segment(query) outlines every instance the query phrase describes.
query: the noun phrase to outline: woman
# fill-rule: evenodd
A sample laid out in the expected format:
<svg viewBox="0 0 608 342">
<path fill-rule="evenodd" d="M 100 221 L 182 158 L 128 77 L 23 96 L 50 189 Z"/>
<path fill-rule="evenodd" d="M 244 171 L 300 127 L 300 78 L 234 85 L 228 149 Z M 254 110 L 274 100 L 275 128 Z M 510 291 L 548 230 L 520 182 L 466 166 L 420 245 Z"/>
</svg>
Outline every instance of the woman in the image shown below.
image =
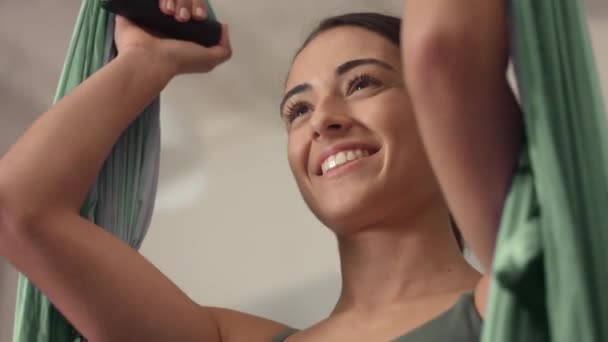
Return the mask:
<svg viewBox="0 0 608 342">
<path fill-rule="evenodd" d="M 303 331 L 294 331 L 279 323 L 230 310 L 196 305 L 138 253 L 78 215 L 79 209 L 97 173 L 115 141 L 133 119 L 178 74 L 210 71 L 232 55 L 226 28 L 219 46 L 208 49 L 189 43 L 157 38 L 117 17 L 116 40 L 119 56 L 39 118 L 0 161 L 0 254 L 31 279 L 90 341 L 384 341 L 397 338 L 401 341 L 473 341 L 479 338 L 480 322 L 485 310 L 489 277 L 480 275 L 465 262 L 451 227 L 450 213 L 455 217 L 465 238 L 486 269 L 490 267 L 500 213 L 517 153 L 521 133 L 519 109 L 505 78 L 508 53 L 504 0 L 408 0 L 399 44 L 400 20 L 373 14 L 353 14 L 327 20 L 314 32 L 294 58 L 280 110 L 288 132 L 288 161 L 303 197 L 315 215 L 336 234 L 339 244 L 343 283 L 341 295 L 331 315 L 318 324 Z M 161 1 L 161 10 L 180 21 L 201 20 L 205 15 L 201 0 Z"/>
</svg>

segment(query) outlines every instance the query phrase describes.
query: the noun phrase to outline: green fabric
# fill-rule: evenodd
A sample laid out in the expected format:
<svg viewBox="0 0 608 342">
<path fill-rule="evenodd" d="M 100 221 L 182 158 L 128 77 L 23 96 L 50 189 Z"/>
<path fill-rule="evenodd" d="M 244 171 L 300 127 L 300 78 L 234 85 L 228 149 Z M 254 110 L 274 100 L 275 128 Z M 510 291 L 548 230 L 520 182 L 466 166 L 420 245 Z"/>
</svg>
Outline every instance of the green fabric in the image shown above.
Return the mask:
<svg viewBox="0 0 608 342">
<path fill-rule="evenodd" d="M 430 321 L 407 333 L 393 340 L 393 342 L 443 342 L 447 341 L 454 342 L 474 342 L 479 341 L 481 330 L 481 318 L 475 307 L 473 292 L 469 292 L 461 296 L 458 302 L 449 309 Z M 298 331 L 290 328 L 277 336 L 270 342 L 282 342 Z"/>
<path fill-rule="evenodd" d="M 493 269 L 494 280 L 491 286 L 490 299 L 481 341 L 492 342 L 533 341 L 608 341 L 608 293 L 604 288 L 608 283 L 608 210 L 608 150 L 606 117 L 584 15 L 578 0 L 511 0 L 513 57 L 521 96 L 527 140 L 504 208 Z"/>
<path fill-rule="evenodd" d="M 160 124 L 159 111 L 160 105 L 158 99 L 151 103 L 135 122 L 128 128 L 117 143 L 106 161 L 81 210 L 81 215 L 105 229 L 135 248 L 139 248 L 147 231 L 152 215 L 157 186 L 160 155 Z M 55 101 L 59 100 L 98 70 L 114 56 L 113 45 L 113 16 L 101 8 L 101 0 L 83 0 L 57 91 Z M 63 342 L 84 340 L 39 290 L 21 274 L 19 278 L 13 340 L 15 342 Z M 215 17 L 212 8 L 207 1 L 210 18 Z"/>
</svg>

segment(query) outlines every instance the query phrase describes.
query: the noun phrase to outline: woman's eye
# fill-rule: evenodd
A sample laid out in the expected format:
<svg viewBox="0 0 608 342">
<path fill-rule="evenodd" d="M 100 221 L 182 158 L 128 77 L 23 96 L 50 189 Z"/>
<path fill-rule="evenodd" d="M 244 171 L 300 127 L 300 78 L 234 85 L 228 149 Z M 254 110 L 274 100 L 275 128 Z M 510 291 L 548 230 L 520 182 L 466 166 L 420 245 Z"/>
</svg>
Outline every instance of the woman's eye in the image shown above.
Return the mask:
<svg viewBox="0 0 608 342">
<path fill-rule="evenodd" d="M 288 120 L 290 122 L 303 115 L 307 114 L 310 110 L 310 106 L 305 103 L 299 102 L 289 106 L 286 111 L 285 116 Z"/>
<path fill-rule="evenodd" d="M 377 79 L 368 75 L 361 75 L 356 77 L 349 82 L 347 93 L 349 95 L 355 92 L 371 87 L 377 87 L 382 83 Z"/>
</svg>

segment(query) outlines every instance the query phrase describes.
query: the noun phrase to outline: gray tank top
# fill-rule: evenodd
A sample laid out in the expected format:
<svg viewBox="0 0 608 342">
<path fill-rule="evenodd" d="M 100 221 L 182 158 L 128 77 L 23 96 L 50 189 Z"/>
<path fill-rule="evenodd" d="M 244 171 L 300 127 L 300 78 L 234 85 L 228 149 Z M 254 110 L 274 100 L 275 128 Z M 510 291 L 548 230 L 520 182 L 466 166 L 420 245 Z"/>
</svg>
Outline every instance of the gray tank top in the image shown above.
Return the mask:
<svg viewBox="0 0 608 342">
<path fill-rule="evenodd" d="M 482 320 L 475 307 L 473 293 L 469 292 L 461 296 L 458 302 L 449 309 L 428 322 L 422 325 L 406 334 L 397 338 L 392 342 L 442 342 L 446 341 L 457 342 L 476 342 L 480 340 L 481 325 Z M 295 330 L 288 330 L 274 338 L 271 342 L 282 342 L 297 331 Z"/>
</svg>

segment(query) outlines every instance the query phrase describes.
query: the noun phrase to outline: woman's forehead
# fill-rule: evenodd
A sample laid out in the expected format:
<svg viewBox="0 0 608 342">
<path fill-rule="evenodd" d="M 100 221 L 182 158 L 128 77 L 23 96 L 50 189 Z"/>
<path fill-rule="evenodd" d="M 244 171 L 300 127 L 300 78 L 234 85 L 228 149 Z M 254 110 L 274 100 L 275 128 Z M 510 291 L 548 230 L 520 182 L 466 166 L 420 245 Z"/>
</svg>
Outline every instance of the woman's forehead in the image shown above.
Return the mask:
<svg viewBox="0 0 608 342">
<path fill-rule="evenodd" d="M 372 58 L 388 63 L 398 70 L 400 65 L 399 48 L 389 40 L 378 34 L 362 28 L 350 26 L 346 26 L 328 30 L 322 33 L 310 42 L 294 59 L 286 84 L 287 88 L 297 84 L 310 82 L 316 78 L 332 77 L 337 67 L 351 60 Z"/>
</svg>

